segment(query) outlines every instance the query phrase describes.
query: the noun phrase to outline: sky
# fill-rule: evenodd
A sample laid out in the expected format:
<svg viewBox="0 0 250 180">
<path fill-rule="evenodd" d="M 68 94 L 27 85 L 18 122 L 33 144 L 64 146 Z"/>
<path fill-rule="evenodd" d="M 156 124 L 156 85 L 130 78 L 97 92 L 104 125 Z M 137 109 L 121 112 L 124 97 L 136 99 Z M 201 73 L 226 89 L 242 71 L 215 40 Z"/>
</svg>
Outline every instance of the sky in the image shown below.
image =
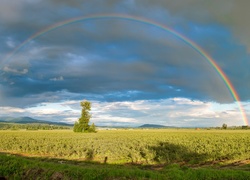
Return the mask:
<svg viewBox="0 0 250 180">
<path fill-rule="evenodd" d="M 133 127 L 145 124 L 159 124 L 168 126 L 189 127 L 199 127 L 222 126 L 223 122 L 231 126 L 247 125 L 250 118 L 250 24 L 247 20 L 250 15 L 249 7 L 250 1 L 246 0 L 174 0 L 93 0 L 89 1 L 81 0 L 0 0 L 0 117 L 19 117 L 28 116 L 36 119 L 60 122 L 74 123 L 80 116 L 81 111 L 80 102 L 86 99 L 92 103 L 91 121 L 98 126 L 129 126 Z M 219 73 L 203 55 L 198 52 L 197 48 L 206 53 L 221 69 L 232 85 L 231 90 Z M 232 93 L 236 93 L 240 97 L 236 100 Z M 197 47 L 191 47 L 190 42 L 194 43 Z M 178 37 L 175 33 L 180 34 L 182 38 Z"/>
</svg>

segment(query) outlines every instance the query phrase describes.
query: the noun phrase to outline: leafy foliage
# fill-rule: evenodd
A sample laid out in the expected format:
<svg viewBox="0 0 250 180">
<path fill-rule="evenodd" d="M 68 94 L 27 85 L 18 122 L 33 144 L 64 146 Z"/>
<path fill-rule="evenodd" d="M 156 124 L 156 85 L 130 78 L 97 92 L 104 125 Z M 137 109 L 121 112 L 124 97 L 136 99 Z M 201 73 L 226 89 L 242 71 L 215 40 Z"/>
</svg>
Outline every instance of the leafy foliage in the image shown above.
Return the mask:
<svg viewBox="0 0 250 180">
<path fill-rule="evenodd" d="M 222 126 L 222 129 L 227 129 L 227 124 L 224 123 Z"/>
<path fill-rule="evenodd" d="M 81 116 L 78 121 L 79 122 L 75 122 L 73 130 L 75 132 L 96 132 L 94 122 L 90 127 L 89 123 L 91 116 L 92 115 L 88 112 L 91 110 L 91 104 L 90 102 L 85 100 L 86 101 L 82 101 L 80 104 L 82 108 Z"/>
<path fill-rule="evenodd" d="M 25 124 L 9 123 L 0 123 L 0 130 L 18 130 L 22 129 L 31 130 L 48 130 L 65 129 L 69 129 L 72 127 L 68 126 L 62 126 L 58 125 L 44 124 L 35 123 Z"/>
<path fill-rule="evenodd" d="M 88 131 L 91 132 L 96 132 L 96 128 L 94 123 L 93 122 L 91 126 L 90 126 Z"/>
</svg>

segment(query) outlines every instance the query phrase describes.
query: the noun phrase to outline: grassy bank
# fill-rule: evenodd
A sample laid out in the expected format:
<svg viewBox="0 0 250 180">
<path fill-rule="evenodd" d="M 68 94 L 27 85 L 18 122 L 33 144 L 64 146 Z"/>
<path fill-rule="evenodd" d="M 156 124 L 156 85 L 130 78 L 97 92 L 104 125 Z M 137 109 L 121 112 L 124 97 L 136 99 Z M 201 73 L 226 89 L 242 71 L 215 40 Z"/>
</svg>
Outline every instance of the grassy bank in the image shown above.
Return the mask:
<svg viewBox="0 0 250 180">
<path fill-rule="evenodd" d="M 6 154 L 0 154 L 0 177 L 4 177 L 8 179 L 78 179 L 85 179 L 89 180 L 94 179 L 154 179 L 168 179 L 179 180 L 202 179 L 222 179 L 224 180 L 229 179 L 246 180 L 250 178 L 250 166 L 244 166 L 246 170 L 238 169 L 240 170 L 230 169 L 221 169 L 220 167 L 194 168 L 179 165 L 175 164 L 164 166 L 157 166 L 131 165 L 119 165 L 101 164 L 93 162 L 75 161 L 70 161 L 55 159 L 34 158 L 22 157 L 14 155 Z"/>
</svg>

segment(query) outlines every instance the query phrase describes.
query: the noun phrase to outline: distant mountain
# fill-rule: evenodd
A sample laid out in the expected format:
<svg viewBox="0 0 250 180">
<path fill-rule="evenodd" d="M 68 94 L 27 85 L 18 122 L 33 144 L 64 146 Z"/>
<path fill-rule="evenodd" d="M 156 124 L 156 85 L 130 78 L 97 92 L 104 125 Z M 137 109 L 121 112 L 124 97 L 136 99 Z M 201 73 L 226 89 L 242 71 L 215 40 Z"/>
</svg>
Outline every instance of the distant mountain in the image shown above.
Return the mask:
<svg viewBox="0 0 250 180">
<path fill-rule="evenodd" d="M 153 124 L 145 124 L 141 126 L 138 127 L 141 128 L 176 128 L 173 126 L 168 126 Z"/>
<path fill-rule="evenodd" d="M 71 125 L 66 123 L 60 122 L 54 122 L 42 120 L 39 120 L 28 117 L 17 117 L 19 118 L 11 117 L 0 117 L 0 122 L 11 123 L 27 124 L 35 123 L 40 124 L 45 124 L 58 125 L 69 126 Z"/>
</svg>

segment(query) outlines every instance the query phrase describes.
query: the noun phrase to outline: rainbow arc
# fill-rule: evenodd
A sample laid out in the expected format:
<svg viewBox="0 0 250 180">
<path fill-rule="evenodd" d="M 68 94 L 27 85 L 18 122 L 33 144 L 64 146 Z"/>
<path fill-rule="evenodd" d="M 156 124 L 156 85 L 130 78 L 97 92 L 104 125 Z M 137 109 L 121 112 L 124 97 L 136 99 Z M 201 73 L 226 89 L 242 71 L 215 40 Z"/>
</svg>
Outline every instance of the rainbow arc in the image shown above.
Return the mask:
<svg viewBox="0 0 250 180">
<path fill-rule="evenodd" d="M 70 19 L 54 24 L 36 33 L 31 36 L 17 47 L 6 57 L 2 63 L 2 64 L 8 61 L 9 60 L 28 43 L 37 38 L 50 32 L 68 25 L 80 22 L 101 19 L 116 19 L 132 21 L 149 25 L 154 26 L 167 32 L 173 35 L 177 38 L 181 40 L 193 49 L 203 57 L 207 60 L 207 61 L 215 70 L 221 78 L 225 84 L 233 98 L 237 103 L 245 125 L 248 125 L 248 120 L 246 114 L 242 105 L 238 94 L 236 90 L 231 82 L 227 76 L 213 58 L 203 49 L 197 44 L 195 42 L 167 26 L 148 19 L 133 16 L 118 14 L 99 14 L 95 15 L 89 15 Z"/>
</svg>

